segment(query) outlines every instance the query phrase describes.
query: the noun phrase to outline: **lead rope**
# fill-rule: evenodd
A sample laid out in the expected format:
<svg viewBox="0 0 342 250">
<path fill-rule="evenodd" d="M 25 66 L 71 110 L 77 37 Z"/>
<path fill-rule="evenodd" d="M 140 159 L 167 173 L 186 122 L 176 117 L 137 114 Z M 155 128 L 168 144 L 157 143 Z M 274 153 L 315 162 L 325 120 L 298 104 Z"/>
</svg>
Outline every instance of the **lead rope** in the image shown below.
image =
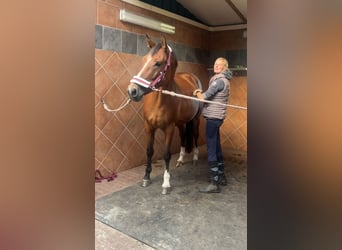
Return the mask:
<svg viewBox="0 0 342 250">
<path fill-rule="evenodd" d="M 128 97 L 126 97 L 126 98 L 117 109 L 110 109 L 106 103 L 105 104 L 104 98 L 101 98 L 100 100 L 103 105 L 104 109 L 110 112 L 117 112 L 121 110 L 127 106 L 131 101 L 132 100 Z"/>
<path fill-rule="evenodd" d="M 182 98 L 187 99 L 189 99 L 197 101 L 206 103 L 210 103 L 228 107 L 239 109 L 247 110 L 247 107 L 237 106 L 238 105 L 225 104 L 213 101 L 200 99 L 193 97 L 176 93 L 172 91 L 165 90 L 161 90 L 153 88 L 152 90 L 155 91 L 165 94 Z M 104 109 L 110 112 L 117 112 L 121 110 L 127 106 L 131 101 L 129 97 L 126 97 L 126 98 L 122 103 L 117 109 L 110 109 L 102 97 L 100 100 L 103 105 Z"/>
<path fill-rule="evenodd" d="M 189 99 L 201 102 L 210 103 L 219 105 L 234 108 L 247 110 L 247 107 L 244 107 L 235 105 L 225 104 L 213 101 L 205 100 L 189 96 L 176 93 L 172 91 L 165 90 L 153 89 L 155 91 L 161 92 L 161 93 L 173 96 L 180 97 L 180 98 Z"/>
</svg>

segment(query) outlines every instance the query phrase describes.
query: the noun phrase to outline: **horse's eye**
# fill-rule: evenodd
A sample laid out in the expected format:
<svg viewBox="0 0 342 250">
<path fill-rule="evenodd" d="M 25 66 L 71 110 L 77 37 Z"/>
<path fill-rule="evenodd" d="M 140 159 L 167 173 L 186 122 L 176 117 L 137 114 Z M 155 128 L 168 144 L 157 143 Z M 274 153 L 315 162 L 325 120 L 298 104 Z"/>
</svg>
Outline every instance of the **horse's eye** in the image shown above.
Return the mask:
<svg viewBox="0 0 342 250">
<path fill-rule="evenodd" d="M 162 64 L 161 62 L 156 62 L 154 66 L 160 67 Z"/>
</svg>

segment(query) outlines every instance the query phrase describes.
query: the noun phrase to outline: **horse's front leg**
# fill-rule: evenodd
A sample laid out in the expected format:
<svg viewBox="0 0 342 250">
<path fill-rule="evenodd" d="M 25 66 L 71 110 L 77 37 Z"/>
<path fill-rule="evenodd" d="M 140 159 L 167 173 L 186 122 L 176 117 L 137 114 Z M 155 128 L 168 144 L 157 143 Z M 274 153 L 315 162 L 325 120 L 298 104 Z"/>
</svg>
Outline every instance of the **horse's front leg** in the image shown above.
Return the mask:
<svg viewBox="0 0 342 250">
<path fill-rule="evenodd" d="M 165 135 L 165 150 L 164 154 L 165 168 L 163 178 L 162 190 L 162 194 L 167 194 L 171 191 L 170 178 L 169 165 L 171 157 L 170 148 L 172 141 L 174 131 L 174 127 L 175 126 L 171 125 L 164 131 Z"/>
<path fill-rule="evenodd" d="M 142 186 L 145 187 L 149 186 L 151 183 L 150 174 L 152 170 L 152 158 L 154 151 L 154 140 L 155 130 L 153 129 L 146 128 L 146 130 L 148 137 L 148 141 L 146 153 L 147 155 L 147 162 L 146 166 L 145 173 L 142 183 Z"/>
</svg>

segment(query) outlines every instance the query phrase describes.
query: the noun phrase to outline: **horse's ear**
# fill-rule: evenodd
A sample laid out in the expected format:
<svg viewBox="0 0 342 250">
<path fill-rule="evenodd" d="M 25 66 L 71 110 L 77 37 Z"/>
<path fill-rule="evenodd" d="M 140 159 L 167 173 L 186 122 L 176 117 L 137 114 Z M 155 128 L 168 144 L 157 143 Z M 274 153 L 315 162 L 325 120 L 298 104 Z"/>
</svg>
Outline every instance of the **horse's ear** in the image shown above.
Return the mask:
<svg viewBox="0 0 342 250">
<path fill-rule="evenodd" d="M 167 47 L 167 45 L 166 40 L 164 36 L 162 36 L 161 39 L 162 48 L 166 49 Z"/>
<path fill-rule="evenodd" d="M 155 44 L 151 39 L 151 37 L 147 34 L 146 33 L 147 43 L 148 47 L 151 48 L 155 46 Z"/>
</svg>

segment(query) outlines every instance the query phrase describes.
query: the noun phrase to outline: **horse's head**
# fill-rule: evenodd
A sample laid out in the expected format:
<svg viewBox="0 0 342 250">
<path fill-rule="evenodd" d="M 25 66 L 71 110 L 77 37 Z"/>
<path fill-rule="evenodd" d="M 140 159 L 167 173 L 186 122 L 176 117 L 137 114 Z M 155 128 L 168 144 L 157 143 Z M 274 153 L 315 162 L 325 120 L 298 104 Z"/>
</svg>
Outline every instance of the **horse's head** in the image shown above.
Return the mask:
<svg viewBox="0 0 342 250">
<path fill-rule="evenodd" d="M 152 41 L 148 35 L 146 35 L 147 39 L 148 47 L 150 47 L 150 51 L 143 57 L 143 65 L 138 74 L 132 78 L 129 85 L 127 89 L 130 99 L 137 102 L 141 100 L 144 95 L 151 92 L 153 88 L 158 88 L 168 83 L 174 75 L 177 66 L 177 62 L 171 48 L 168 46 L 164 37 L 163 36 L 160 44 L 156 44 Z"/>
</svg>

